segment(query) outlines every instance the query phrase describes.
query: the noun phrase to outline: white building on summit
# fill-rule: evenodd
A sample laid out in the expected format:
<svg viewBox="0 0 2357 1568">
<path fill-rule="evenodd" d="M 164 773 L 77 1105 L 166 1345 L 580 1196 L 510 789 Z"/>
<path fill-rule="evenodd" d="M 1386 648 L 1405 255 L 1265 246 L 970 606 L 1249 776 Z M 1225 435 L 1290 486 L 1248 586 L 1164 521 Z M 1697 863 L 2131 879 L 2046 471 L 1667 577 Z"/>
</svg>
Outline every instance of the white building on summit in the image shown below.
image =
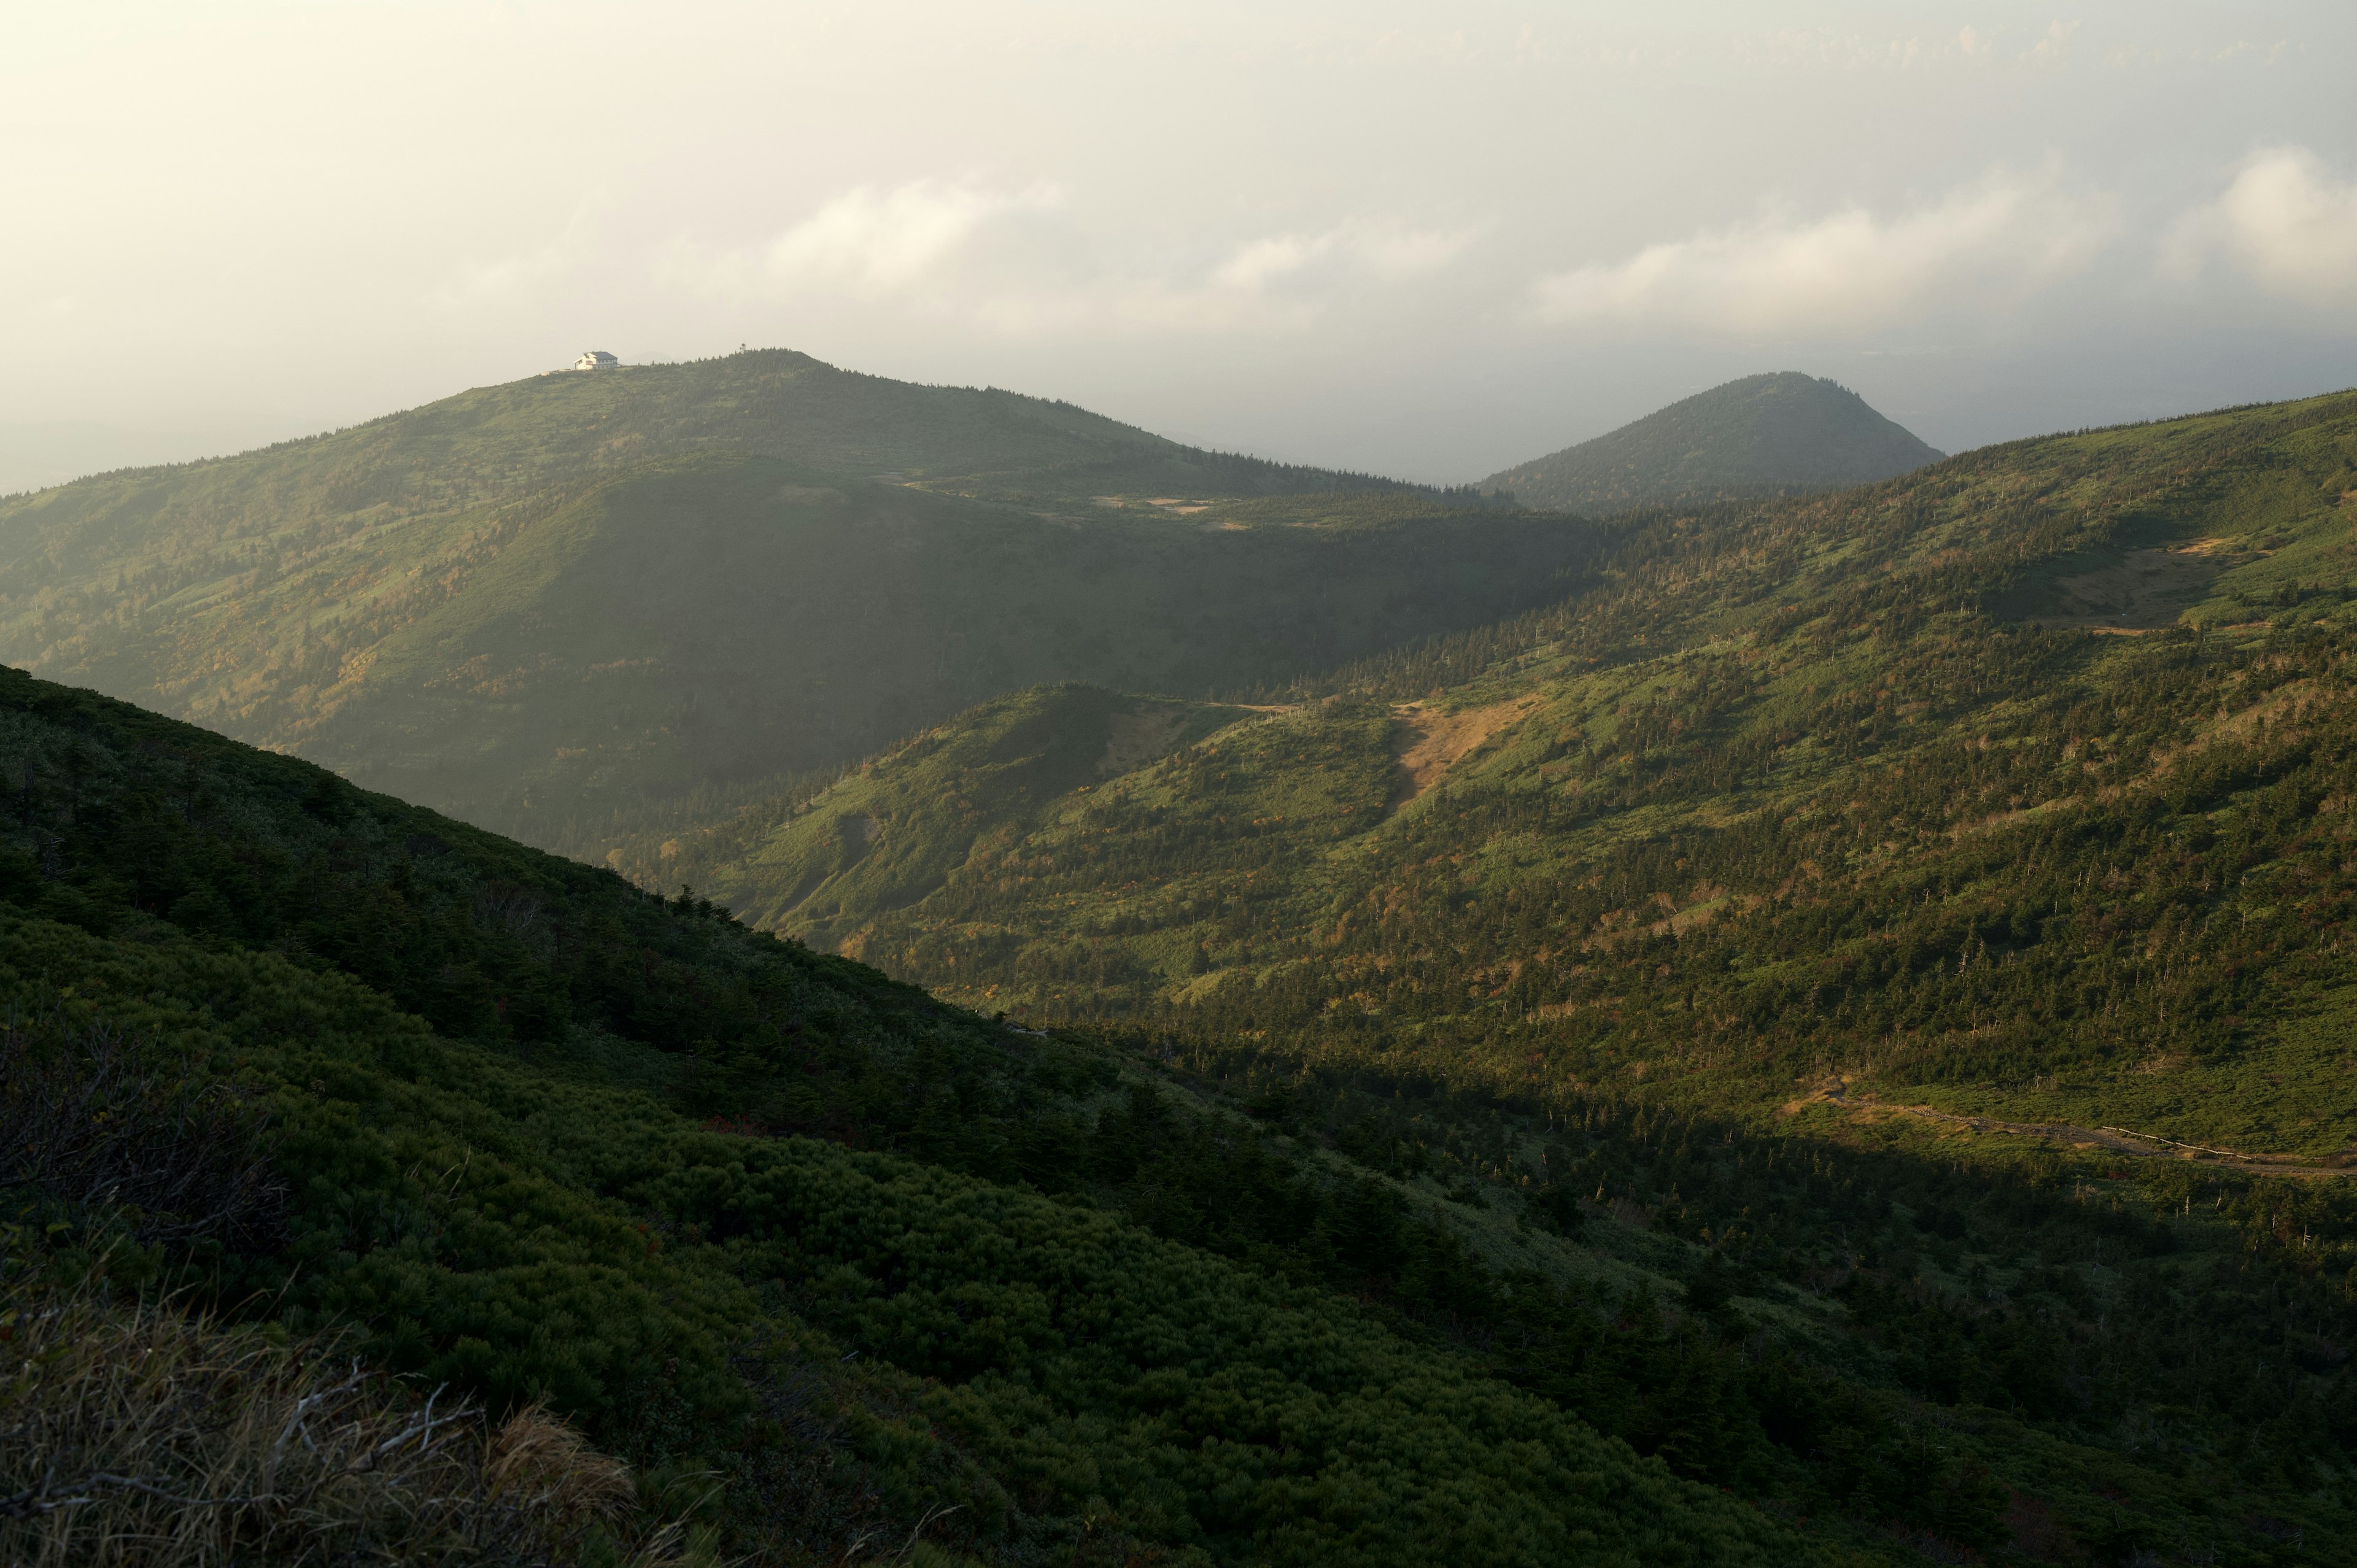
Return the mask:
<svg viewBox="0 0 2357 1568">
<path fill-rule="evenodd" d="M 584 371 L 619 367 L 620 362 L 615 355 L 603 350 L 589 350 L 584 352 L 572 367 L 576 371 Z"/>
</svg>

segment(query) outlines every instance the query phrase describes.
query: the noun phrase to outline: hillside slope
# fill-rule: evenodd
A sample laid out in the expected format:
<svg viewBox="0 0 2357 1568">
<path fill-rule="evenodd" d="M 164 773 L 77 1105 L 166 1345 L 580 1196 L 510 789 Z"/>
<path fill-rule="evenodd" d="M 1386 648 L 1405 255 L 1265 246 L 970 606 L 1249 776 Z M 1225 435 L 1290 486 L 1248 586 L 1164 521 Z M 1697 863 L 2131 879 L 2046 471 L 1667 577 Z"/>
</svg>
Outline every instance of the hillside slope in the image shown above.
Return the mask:
<svg viewBox="0 0 2357 1568">
<path fill-rule="evenodd" d="M 1790 371 L 1746 377 L 1680 401 L 1610 433 L 1491 475 L 1480 489 L 1511 493 L 1525 505 L 1598 516 L 1653 505 L 1823 489 L 1883 479 L 1937 461 L 1943 455 L 1874 410 L 1855 393 L 1828 381 Z"/>
<path fill-rule="evenodd" d="M 1636 524 L 1588 590 L 1545 614 L 1346 671 L 1320 701 L 1243 723 L 1095 791 L 1040 810 L 1026 835 L 986 842 L 924 903 L 876 914 L 855 936 L 871 962 L 953 993 L 987 976 L 997 1004 L 1085 1010 L 1159 996 L 1219 1015 L 1280 1015 L 1368 1045 L 1443 1032 L 1575 1082 L 1634 1086 L 1672 1067 L 1677 1092 L 1772 1108 L 1813 1084 L 2013 1119 L 2130 1125 L 2180 1140 L 2311 1155 L 2357 1152 L 2357 1104 L 2305 1017 L 2337 1017 L 2357 980 L 2333 955 L 2344 890 L 2341 770 L 2357 740 L 2347 655 L 2356 644 L 2357 396 L 2346 396 L 1991 450 L 1861 492 Z M 757 906 L 769 890 L 751 859 L 708 874 Z M 1072 985 L 1076 949 L 1112 986 Z"/>
<path fill-rule="evenodd" d="M 630 844 L 610 857 L 615 868 L 646 885 L 692 884 L 760 928 L 791 930 L 828 947 L 885 911 L 907 907 L 933 891 L 982 844 L 1021 830 L 1037 813 L 1064 797 L 1134 770 L 1249 714 L 1251 709 L 1123 695 L 1069 685 L 1016 693 L 963 716 L 954 725 L 929 733 L 804 799 L 758 803 L 710 830 Z"/>
<path fill-rule="evenodd" d="M 1412 497 L 1338 499 L 1298 521 L 1299 502 L 1258 502 L 1252 525 L 1108 509 L 1086 521 L 833 476 L 768 460 L 699 456 L 636 468 L 522 532 L 441 604 L 390 633 L 272 732 L 282 743 L 356 779 L 597 861 L 614 845 L 606 824 L 658 801 L 842 766 L 995 694 L 1039 682 L 1082 678 L 1189 695 L 1283 682 L 1300 671 L 1555 597 L 1595 546 L 1586 526 L 1541 514 L 1438 506 Z"/>
<path fill-rule="evenodd" d="M 1495 1063 L 1475 1017 L 1441 1015 L 1394 1069 L 1286 1014 L 1209 1049 L 1167 1015 L 1132 1053 L 1107 1040 L 998 1028 L 873 972 L 350 786 L 307 765 L 14 673 L 0 676 L 0 1312 L 43 1312 L 63 1288 L 212 1303 L 491 1408 L 544 1401 L 639 1469 L 646 1531 L 690 1509 L 728 1562 L 826 1563 L 895 1539 L 918 1561 L 1170 1563 L 1924 1563 L 2006 1551 L 2119 1559 L 2168 1547 L 2285 1564 L 2352 1539 L 2346 1479 L 2351 1213 L 2279 1185 L 2201 1169 L 2181 1195 L 2080 1160 L 1993 1172 L 1939 1151 L 1853 1146 L 1837 1122 L 1758 1129 L 1577 1092 L 1521 1108 L 1434 1079 Z M 1181 765 L 1243 837 L 1262 764 L 1296 768 L 1294 793 L 1257 803 L 1272 842 L 1337 770 L 1273 720 L 1239 721 L 1275 745 L 1255 758 L 1219 712 L 1069 691 L 1001 706 L 1006 766 L 971 804 L 1028 821 L 1023 788 L 1086 773 L 1093 800 Z M 946 736 L 866 781 L 902 825 L 968 831 L 963 803 L 916 798 Z M 1063 850 L 1074 908 L 1130 848 L 1099 830 Z M 1142 924 L 1066 945 L 1061 984 L 1130 983 L 1091 959 Z M 66 1496 L 14 1445 L 0 1445 L 5 1496 Z M 1419 981 L 1481 949 L 1404 952 Z"/>
<path fill-rule="evenodd" d="M 1462 1271 L 1457 1244 L 1308 1171 L 1241 1125 L 1215 1155 L 1190 1101 L 1098 1047 L 1013 1035 L 876 975 L 348 785 L 321 770 L 11 671 L 0 675 L 0 762 L 15 783 L 0 841 L 0 989 L 10 1008 L 0 1076 L 0 1313 L 50 1283 L 198 1294 L 296 1334 L 336 1333 L 376 1367 L 510 1410 L 542 1400 L 644 1468 L 651 1498 L 695 1497 L 730 1561 L 841 1562 L 884 1531 L 945 1562 L 1351 1563 L 1808 1563 L 1817 1555 L 1786 1527 L 1631 1452 L 1447 1342 L 1332 1288 L 1366 1276 L 1365 1245 L 1404 1236 Z M 13 1555 L 77 1476 L 17 1473 L 14 1444 L 0 1466 L 21 1506 L 0 1517 L 0 1547 Z M 1156 1233 L 1189 1229 L 1258 1262 Z M 1149 1194 L 1157 1224 L 1128 1215 Z"/>
<path fill-rule="evenodd" d="M 1077 678 L 1188 693 L 1281 679 L 1430 630 L 1471 625 L 1551 596 L 1546 579 L 1578 553 L 1574 529 L 1402 486 L 1198 452 L 1067 405 L 997 392 L 922 387 L 841 371 L 797 354 L 761 351 L 704 363 L 551 376 L 476 391 L 345 431 L 214 462 L 113 474 L 0 502 L 0 659 L 305 756 L 478 822 L 591 855 L 615 807 L 850 762 L 984 697 L 1036 682 Z M 1204 511 L 1202 501 L 1281 491 L 1311 499 L 1243 517 Z"/>
</svg>

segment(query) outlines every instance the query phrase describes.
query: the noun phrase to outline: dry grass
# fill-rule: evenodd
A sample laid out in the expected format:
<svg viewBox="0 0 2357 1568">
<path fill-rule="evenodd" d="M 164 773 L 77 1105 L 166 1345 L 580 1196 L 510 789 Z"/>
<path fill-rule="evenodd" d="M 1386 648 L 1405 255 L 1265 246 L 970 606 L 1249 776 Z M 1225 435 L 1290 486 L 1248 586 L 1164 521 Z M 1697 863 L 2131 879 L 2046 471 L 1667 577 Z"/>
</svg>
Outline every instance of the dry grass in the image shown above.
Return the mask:
<svg viewBox="0 0 2357 1568">
<path fill-rule="evenodd" d="M 386 1378 L 329 1355 L 317 1343 L 274 1346 L 260 1332 L 230 1328 L 168 1305 L 113 1306 L 94 1294 L 18 1290 L 0 1317 L 0 1563 L 159 1568 L 361 1563 L 535 1564 L 599 1561 L 651 1566 L 683 1561 L 683 1531 L 676 1525 L 630 1541 L 638 1509 L 630 1472 L 538 1406 L 491 1427 L 472 1406 L 436 1396 L 420 1402 Z"/>
<path fill-rule="evenodd" d="M 1458 761 L 1540 703 L 1540 698 L 1526 696 L 1482 707 L 1447 712 L 1426 708 L 1423 703 L 1403 704 L 1393 711 L 1398 728 L 1395 746 L 1403 773 L 1392 804 L 1402 805 L 1425 794 Z"/>
</svg>

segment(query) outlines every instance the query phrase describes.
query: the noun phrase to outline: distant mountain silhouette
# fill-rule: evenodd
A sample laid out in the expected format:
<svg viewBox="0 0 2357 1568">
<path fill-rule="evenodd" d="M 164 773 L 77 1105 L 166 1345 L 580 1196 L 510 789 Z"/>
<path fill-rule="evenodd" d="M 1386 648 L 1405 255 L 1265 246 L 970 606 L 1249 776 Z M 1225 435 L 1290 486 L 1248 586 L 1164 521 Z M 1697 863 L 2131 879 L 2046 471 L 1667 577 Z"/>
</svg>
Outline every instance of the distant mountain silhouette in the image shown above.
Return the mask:
<svg viewBox="0 0 2357 1568">
<path fill-rule="evenodd" d="M 1480 488 L 1511 492 L 1524 505 L 1598 515 L 1671 501 L 1829 489 L 1886 478 L 1937 460 L 1943 455 L 1876 411 L 1858 395 L 1829 380 L 1787 371 L 1743 378 L 1676 403 L 1610 433 L 1491 475 Z"/>
</svg>

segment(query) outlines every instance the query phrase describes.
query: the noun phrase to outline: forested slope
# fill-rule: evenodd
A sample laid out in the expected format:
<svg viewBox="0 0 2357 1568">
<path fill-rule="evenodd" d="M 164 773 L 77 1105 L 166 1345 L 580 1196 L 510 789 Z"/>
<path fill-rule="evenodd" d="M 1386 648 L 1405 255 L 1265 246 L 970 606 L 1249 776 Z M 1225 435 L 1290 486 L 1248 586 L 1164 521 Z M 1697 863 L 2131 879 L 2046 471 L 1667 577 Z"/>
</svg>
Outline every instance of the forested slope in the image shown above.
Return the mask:
<svg viewBox="0 0 2357 1568">
<path fill-rule="evenodd" d="M 1824 1080 L 2005 1116 L 2134 1124 L 2175 1137 L 2319 1155 L 2350 1147 L 2357 1109 L 2307 1087 L 2341 1079 L 2301 1020 L 2336 1015 L 2357 549 L 2344 493 L 2357 489 L 2357 399 L 2345 397 L 1975 453 L 1903 480 L 1819 500 L 1652 515 L 1624 523 L 1594 586 L 1544 614 L 1372 661 L 1135 773 L 1037 811 L 1026 834 L 989 840 L 925 903 L 879 915 L 856 938 L 868 957 L 935 986 L 988 975 L 999 1004 L 1258 1021 L 1369 1049 L 1410 1049 L 1423 1037 L 1543 1067 L 1532 1081 L 1634 1085 L 1674 1064 L 1679 1091 L 1776 1104 Z"/>
<path fill-rule="evenodd" d="M 1296 500 L 1263 502 L 1254 523 L 1225 526 L 1109 509 L 1085 522 L 813 472 L 766 459 L 697 457 L 638 468 L 528 529 L 447 602 L 376 643 L 364 668 L 321 696 L 317 715 L 290 724 L 288 745 L 357 780 L 598 861 L 639 817 L 783 776 L 832 772 L 981 700 L 1044 681 L 1088 678 L 1178 695 L 1265 683 L 1386 647 L 1399 635 L 1458 627 L 1556 596 L 1594 551 L 1594 532 L 1573 520 L 1401 497 L 1341 498 L 1295 521 Z"/>
<path fill-rule="evenodd" d="M 1511 493 L 1527 505 L 1599 516 L 1674 502 L 1694 504 L 1752 495 L 1803 492 L 1881 479 L 1936 462 L 1943 455 L 1830 380 L 1787 372 L 1746 377 L 1680 401 L 1617 430 L 1491 475 L 1480 488 Z"/>
<path fill-rule="evenodd" d="M 1075 679 L 1186 694 L 1287 679 L 1424 633 L 1474 626 L 1559 595 L 1550 576 L 1582 553 L 1577 527 L 1394 482 L 1201 452 L 1060 403 L 986 390 L 925 387 L 842 371 L 799 354 L 768 350 L 698 363 L 545 376 L 471 392 L 343 431 L 220 460 L 110 474 L 0 502 L 0 659 L 326 763 L 362 782 L 594 860 L 612 847 L 620 811 L 687 821 L 769 780 L 837 768 L 974 703 L 1037 682 Z M 1256 510 L 1206 510 L 1206 502 L 1283 493 L 1297 499 Z"/>
<path fill-rule="evenodd" d="M 688 1506 L 735 1552 L 778 1562 L 836 1561 L 884 1538 L 940 1561 L 1666 1563 L 1812 1561 L 1790 1529 L 1636 1455 L 1449 1343 L 1331 1289 L 1364 1262 L 1327 1241 L 1321 1270 L 1294 1229 L 1331 1236 L 1332 1183 L 1226 1163 L 1228 1187 L 1278 1203 L 1263 1265 L 1160 1238 L 1123 1213 L 1125 1183 L 1211 1114 L 1098 1047 L 1017 1036 L 874 974 L 348 785 L 319 769 L 12 672 L 0 677 L 0 757 L 11 784 L 0 852 L 0 976 L 12 1020 L 0 1045 L 5 1311 L 45 1313 L 59 1289 L 189 1292 L 293 1333 L 334 1333 L 373 1364 L 509 1409 L 539 1399 L 644 1468 L 650 1507 Z M 88 1475 L 16 1469 L 26 1450 L 0 1446 L 12 1552 Z M 1090 1165 L 1088 1122 L 1103 1116 L 1105 1213 L 1017 1178 Z M 1219 1212 L 1170 1189 L 1157 1200 L 1180 1230 Z"/>
</svg>

